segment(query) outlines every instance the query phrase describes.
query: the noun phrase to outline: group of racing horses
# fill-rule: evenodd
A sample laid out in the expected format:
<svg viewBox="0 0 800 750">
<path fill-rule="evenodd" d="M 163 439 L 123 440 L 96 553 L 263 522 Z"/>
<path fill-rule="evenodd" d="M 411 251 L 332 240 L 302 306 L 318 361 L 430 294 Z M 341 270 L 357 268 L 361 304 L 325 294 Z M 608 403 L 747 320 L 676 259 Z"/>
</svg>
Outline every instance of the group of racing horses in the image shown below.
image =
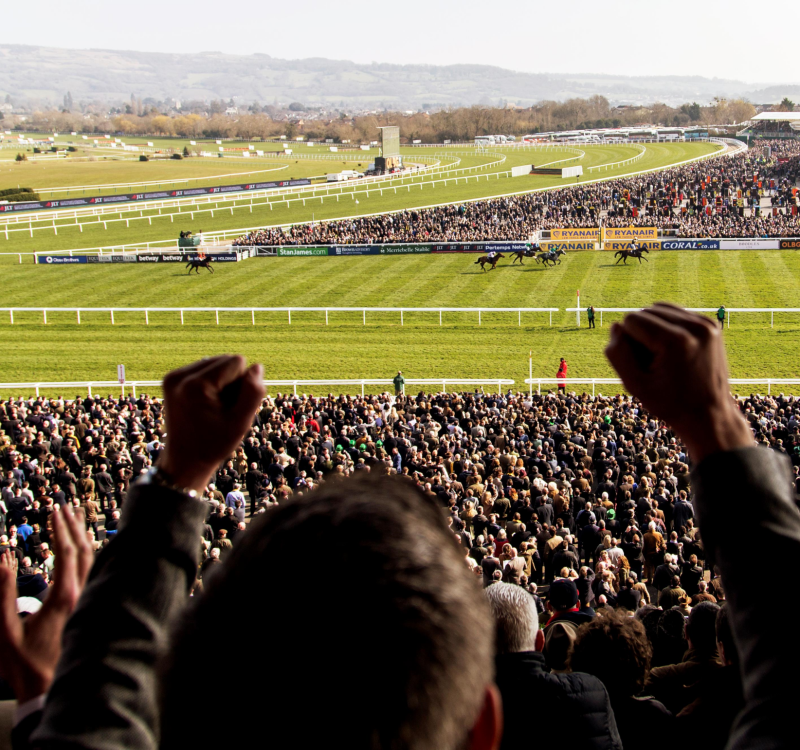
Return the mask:
<svg viewBox="0 0 800 750">
<path fill-rule="evenodd" d="M 566 255 L 566 251 L 561 248 L 544 252 L 538 252 L 534 249 L 519 250 L 511 253 L 512 261 L 512 267 L 518 260 L 521 266 L 525 258 L 531 258 L 547 267 L 553 267 L 561 263 L 561 256 Z M 628 248 L 617 251 L 614 255 L 617 260 L 615 265 L 622 261 L 625 266 L 628 258 L 638 259 L 641 265 L 642 260 L 648 263 L 648 259 L 643 257 L 643 253 L 649 253 L 648 249 L 643 246 L 634 245 Z M 502 253 L 495 253 L 491 255 L 480 256 L 474 264 L 480 264 L 483 271 L 489 266 L 489 270 L 494 270 L 499 260 L 507 256 Z"/>
</svg>

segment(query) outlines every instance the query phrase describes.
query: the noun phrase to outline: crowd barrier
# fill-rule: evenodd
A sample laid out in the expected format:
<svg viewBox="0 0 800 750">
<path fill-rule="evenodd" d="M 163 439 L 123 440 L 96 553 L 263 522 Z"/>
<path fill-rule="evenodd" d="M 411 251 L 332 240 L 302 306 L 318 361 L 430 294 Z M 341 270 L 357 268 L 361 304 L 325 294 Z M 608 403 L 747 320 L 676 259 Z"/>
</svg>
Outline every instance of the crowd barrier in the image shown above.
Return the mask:
<svg viewBox="0 0 800 750">
<path fill-rule="evenodd" d="M 139 380 L 122 382 L 114 381 L 92 381 L 0 383 L 0 390 L 33 391 L 38 398 L 42 390 L 57 391 L 62 395 L 64 390 L 76 388 L 85 389 L 90 397 L 102 390 L 109 392 L 119 390 L 124 397 L 126 386 L 133 397 L 137 397 L 137 389 L 162 386 L 162 380 Z M 292 388 L 294 395 L 298 395 L 298 387 L 303 392 L 317 387 L 344 386 L 348 388 L 360 388 L 363 397 L 366 387 L 375 385 L 384 386 L 389 390 L 394 388 L 393 379 L 342 379 L 302 380 L 298 379 L 276 380 L 264 380 L 263 383 L 268 392 L 274 388 Z M 477 386 L 482 390 L 484 386 L 497 387 L 497 392 L 502 393 L 503 386 L 511 386 L 516 382 L 512 379 L 497 378 L 481 379 L 447 378 L 433 378 L 431 379 L 405 379 L 406 386 L 442 386 L 442 391 L 446 391 L 448 385 L 462 385 Z"/>
</svg>

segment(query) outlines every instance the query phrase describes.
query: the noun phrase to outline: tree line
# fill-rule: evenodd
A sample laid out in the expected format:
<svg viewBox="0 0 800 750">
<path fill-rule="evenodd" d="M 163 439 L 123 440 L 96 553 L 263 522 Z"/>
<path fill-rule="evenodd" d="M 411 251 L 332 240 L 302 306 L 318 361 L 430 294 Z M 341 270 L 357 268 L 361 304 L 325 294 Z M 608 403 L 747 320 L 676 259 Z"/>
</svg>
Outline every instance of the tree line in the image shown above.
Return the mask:
<svg viewBox="0 0 800 750">
<path fill-rule="evenodd" d="M 256 108 L 231 116 L 216 112 L 178 114 L 139 109 L 141 115 L 130 112 L 107 116 L 74 114 L 64 111 L 36 112 L 24 122 L 25 129 L 57 132 L 104 133 L 110 132 L 137 135 L 224 138 L 251 140 L 302 136 L 309 140 L 368 142 L 377 138 L 377 127 L 384 125 L 399 125 L 402 139 L 407 142 L 441 143 L 446 140 L 469 141 L 479 135 L 495 134 L 520 135 L 531 133 L 594 128 L 629 127 L 640 125 L 678 126 L 739 124 L 757 113 L 752 103 L 742 100 L 715 99 L 710 105 L 687 103 L 677 107 L 660 104 L 637 107 L 613 107 L 603 95 L 584 99 L 574 98 L 563 102 L 543 101 L 529 108 L 472 106 L 409 114 L 390 112 L 349 116 L 343 113 L 332 119 L 312 110 L 300 111 L 301 104 L 284 113 L 269 113 Z"/>
</svg>

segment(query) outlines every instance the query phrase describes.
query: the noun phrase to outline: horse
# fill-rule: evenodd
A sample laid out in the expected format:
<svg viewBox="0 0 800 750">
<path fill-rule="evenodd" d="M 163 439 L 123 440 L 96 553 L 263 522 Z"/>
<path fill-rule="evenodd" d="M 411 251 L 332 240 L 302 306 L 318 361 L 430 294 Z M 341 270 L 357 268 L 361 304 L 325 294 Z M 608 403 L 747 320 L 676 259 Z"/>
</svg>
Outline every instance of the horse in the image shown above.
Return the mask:
<svg viewBox="0 0 800 750">
<path fill-rule="evenodd" d="M 206 268 L 209 272 L 214 273 L 214 270 L 210 258 L 206 257 L 198 258 L 188 261 L 185 267 L 190 269 L 188 272 L 190 275 L 193 269 L 199 275 L 199 268 Z"/>
<path fill-rule="evenodd" d="M 519 260 L 520 264 L 523 265 L 523 258 L 535 258 L 536 254 L 535 250 L 528 249 L 512 252 L 511 255 L 514 259 L 512 262 L 512 266 Z"/>
<path fill-rule="evenodd" d="M 649 263 L 648 259 L 643 257 L 642 253 L 649 253 L 648 249 L 644 247 L 632 250 L 623 249 L 616 252 L 614 257 L 620 256 L 616 262 L 615 265 L 619 263 L 621 259 L 624 265 L 627 265 L 627 258 L 634 258 L 638 259 L 641 265 L 642 260 Z"/>
<path fill-rule="evenodd" d="M 494 270 L 500 258 L 505 258 L 504 254 L 498 252 L 494 257 L 490 258 L 489 256 L 480 256 L 475 262 L 475 264 L 480 264 L 483 271 L 486 271 L 485 265 L 491 265 L 490 270 Z"/>
<path fill-rule="evenodd" d="M 550 263 L 554 266 L 561 263 L 560 256 L 566 255 L 566 251 L 562 249 L 558 249 L 540 253 L 536 257 L 536 263 L 542 262 L 547 267 Z"/>
</svg>

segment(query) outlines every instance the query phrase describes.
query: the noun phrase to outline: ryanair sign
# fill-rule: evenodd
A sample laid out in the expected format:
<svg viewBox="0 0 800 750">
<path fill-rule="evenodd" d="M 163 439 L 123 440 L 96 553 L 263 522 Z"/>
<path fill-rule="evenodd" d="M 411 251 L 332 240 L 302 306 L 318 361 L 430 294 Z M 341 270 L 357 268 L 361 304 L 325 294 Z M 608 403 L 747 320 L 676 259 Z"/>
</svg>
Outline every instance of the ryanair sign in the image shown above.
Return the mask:
<svg viewBox="0 0 800 750">
<path fill-rule="evenodd" d="M 631 243 L 631 239 L 623 240 L 610 240 L 606 239 L 604 243 L 604 250 L 616 252 L 622 250 L 626 250 L 630 248 Z M 661 249 L 661 240 L 640 240 L 636 242 L 639 247 L 643 247 L 649 250 L 657 250 Z"/>
<path fill-rule="evenodd" d="M 629 227 L 625 228 L 604 228 L 604 237 L 605 241 L 626 240 L 630 242 L 635 239 L 640 240 L 655 240 L 659 237 L 657 228 L 641 227 Z"/>
<path fill-rule="evenodd" d="M 597 250 L 597 244 L 594 239 L 589 241 L 565 241 L 561 242 L 553 241 L 544 241 L 540 243 L 540 247 L 541 251 L 545 252 L 562 250 L 567 252 L 574 251 Z"/>
<path fill-rule="evenodd" d="M 554 229 L 550 230 L 550 236 L 551 240 L 556 240 L 574 242 L 598 241 L 599 237 L 599 228 L 576 228 L 574 229 Z"/>
</svg>

